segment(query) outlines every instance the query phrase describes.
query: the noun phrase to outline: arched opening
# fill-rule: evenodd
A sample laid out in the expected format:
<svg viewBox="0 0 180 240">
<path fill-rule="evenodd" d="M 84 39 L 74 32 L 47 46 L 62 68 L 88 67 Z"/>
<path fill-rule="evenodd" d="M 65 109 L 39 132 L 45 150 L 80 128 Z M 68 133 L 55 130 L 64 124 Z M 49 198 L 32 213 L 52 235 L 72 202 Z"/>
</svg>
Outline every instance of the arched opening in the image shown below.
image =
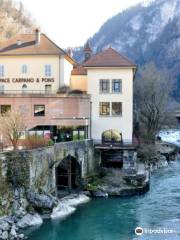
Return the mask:
<svg viewBox="0 0 180 240">
<path fill-rule="evenodd" d="M 102 143 L 105 144 L 118 144 L 122 143 L 122 133 L 121 133 L 117 130 L 114 129 L 110 129 L 105 131 L 102 133 Z"/>
<path fill-rule="evenodd" d="M 81 166 L 76 159 L 70 155 L 67 156 L 67 157 L 63 159 L 57 167 L 56 170 L 56 185 L 58 190 L 75 189 L 79 188 L 81 184 Z"/>
</svg>

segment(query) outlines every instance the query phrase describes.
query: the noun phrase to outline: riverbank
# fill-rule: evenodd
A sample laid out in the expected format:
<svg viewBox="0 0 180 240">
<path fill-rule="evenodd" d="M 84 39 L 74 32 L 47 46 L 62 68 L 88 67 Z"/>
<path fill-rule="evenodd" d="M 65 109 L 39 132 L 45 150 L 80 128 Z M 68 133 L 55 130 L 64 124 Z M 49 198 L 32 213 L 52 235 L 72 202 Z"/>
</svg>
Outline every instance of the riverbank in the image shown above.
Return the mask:
<svg viewBox="0 0 180 240">
<path fill-rule="evenodd" d="M 27 194 L 27 199 L 29 202 L 25 209 L 21 206 L 20 213 L 15 212 L 13 216 L 8 217 L 6 216 L 0 218 L 0 239 L 7 240 L 20 240 L 28 238 L 21 232 L 25 232 L 22 230 L 30 227 L 43 225 L 44 219 L 63 219 L 69 215 L 76 211 L 77 206 L 86 203 L 90 201 L 89 197 L 82 193 L 78 194 L 71 194 L 61 199 L 56 198 L 52 196 L 48 196 L 44 194 L 40 194 L 31 192 Z M 29 211 L 27 211 L 27 206 L 29 207 Z"/>
<path fill-rule="evenodd" d="M 7 206 L 11 201 L 11 214 L 10 212 L 11 217 L 4 217 L 0 219 L 0 239 L 21 239 L 26 238 L 22 233 L 22 229 L 42 224 L 44 218 L 61 219 L 75 212 L 77 204 L 81 204 L 89 201 L 91 199 L 85 195 L 72 195 L 68 196 L 64 199 L 59 199 L 45 192 L 43 193 L 33 192 L 30 188 L 28 191 L 22 188 L 10 190 L 11 194 L 10 198 L 2 200 L 0 204 L 3 206 Z M 160 168 L 167 167 L 174 158 L 177 151 L 176 147 L 174 145 L 160 142 L 158 142 L 155 156 L 148 162 L 143 162 L 139 161 L 136 165 L 136 169 L 130 169 L 122 170 L 110 168 L 103 168 L 100 173 L 101 177 L 87 184 L 86 194 L 91 197 L 103 197 L 114 196 L 125 197 L 143 194 L 149 191 L 150 174 Z"/>
<path fill-rule="evenodd" d="M 34 228 L 28 228 L 25 232 L 29 240 L 57 240 L 61 239 L 70 240 L 98 240 L 102 239 L 107 240 L 120 240 L 118 239 L 127 240 L 134 240 L 140 238 L 142 240 L 165 240 L 163 239 L 172 240 L 179 240 L 180 210 L 180 199 L 179 195 L 180 191 L 180 174 L 179 176 L 180 168 L 180 159 L 175 160 L 177 161 L 170 162 L 169 167 L 160 168 L 151 175 L 151 187 L 149 192 L 140 196 L 116 198 L 118 197 L 100 198 L 94 198 L 89 202 L 77 208 L 77 210 L 70 216 L 62 221 L 58 219 L 54 220 L 45 220 L 42 226 Z M 150 229 L 173 229 L 173 234 L 144 234 L 138 238 L 135 234 L 134 229 L 138 226 Z"/>
</svg>

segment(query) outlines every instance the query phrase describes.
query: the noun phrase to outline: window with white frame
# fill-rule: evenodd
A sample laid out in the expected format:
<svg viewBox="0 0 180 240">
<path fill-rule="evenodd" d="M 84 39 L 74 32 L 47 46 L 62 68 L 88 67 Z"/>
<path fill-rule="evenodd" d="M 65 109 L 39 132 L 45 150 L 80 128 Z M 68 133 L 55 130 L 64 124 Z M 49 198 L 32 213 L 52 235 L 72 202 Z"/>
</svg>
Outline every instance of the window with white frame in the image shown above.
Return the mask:
<svg viewBox="0 0 180 240">
<path fill-rule="evenodd" d="M 23 64 L 25 65 L 22 65 L 22 69 L 21 70 L 22 74 L 27 74 L 27 70 L 28 71 L 27 65 Z"/>
<path fill-rule="evenodd" d="M 0 77 L 4 77 L 5 74 L 4 65 L 0 65 Z"/>
<path fill-rule="evenodd" d="M 99 112 L 100 116 L 106 116 L 110 115 L 110 103 L 108 102 L 100 102 L 99 105 Z"/>
<path fill-rule="evenodd" d="M 112 92 L 114 93 L 118 93 L 122 92 L 122 80 L 120 79 L 113 79 L 112 82 Z"/>
<path fill-rule="evenodd" d="M 45 65 L 45 76 L 50 77 L 52 74 L 52 69 L 51 65 Z"/>
<path fill-rule="evenodd" d="M 112 106 L 111 110 L 112 116 L 118 116 L 122 115 L 122 102 L 112 102 Z"/>
<path fill-rule="evenodd" d="M 100 93 L 109 93 L 110 89 L 110 80 L 108 79 L 101 79 L 99 82 L 99 89 Z"/>
</svg>

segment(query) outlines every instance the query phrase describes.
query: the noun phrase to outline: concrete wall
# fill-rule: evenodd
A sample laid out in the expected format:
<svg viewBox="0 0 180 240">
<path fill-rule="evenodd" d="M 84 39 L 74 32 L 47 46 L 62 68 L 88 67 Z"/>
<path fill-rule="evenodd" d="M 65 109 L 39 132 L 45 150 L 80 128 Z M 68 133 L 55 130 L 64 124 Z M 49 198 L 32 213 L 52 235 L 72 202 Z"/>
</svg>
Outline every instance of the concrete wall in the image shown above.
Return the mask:
<svg viewBox="0 0 180 240">
<path fill-rule="evenodd" d="M 91 94 L 92 108 L 92 138 L 100 141 L 102 133 L 106 130 L 111 129 L 115 129 L 122 133 L 123 141 L 125 142 L 132 143 L 133 115 L 133 69 L 129 68 L 125 68 L 119 69 L 121 68 L 98 69 L 92 68 L 94 69 L 88 69 L 88 94 Z M 99 116 L 99 102 L 122 102 L 122 116 Z M 109 79 L 110 81 L 113 79 L 122 79 L 122 93 L 112 93 L 110 84 L 110 93 L 99 93 L 99 79 Z"/>
<path fill-rule="evenodd" d="M 52 147 L 37 149 L 26 151 L 10 152 L 6 152 L 0 153 L 0 159 L 2 175 L 6 177 L 11 180 L 13 184 L 19 186 L 19 185 L 36 190 L 42 189 L 47 192 L 53 192 L 56 188 L 56 183 L 55 170 L 62 160 L 70 154 L 72 156 L 76 158 L 79 163 L 81 167 L 81 177 L 84 178 L 90 174 L 94 173 L 97 167 L 98 161 L 97 163 L 94 154 L 93 141 L 89 140 L 84 141 L 70 142 L 63 143 L 59 143 Z"/>
</svg>

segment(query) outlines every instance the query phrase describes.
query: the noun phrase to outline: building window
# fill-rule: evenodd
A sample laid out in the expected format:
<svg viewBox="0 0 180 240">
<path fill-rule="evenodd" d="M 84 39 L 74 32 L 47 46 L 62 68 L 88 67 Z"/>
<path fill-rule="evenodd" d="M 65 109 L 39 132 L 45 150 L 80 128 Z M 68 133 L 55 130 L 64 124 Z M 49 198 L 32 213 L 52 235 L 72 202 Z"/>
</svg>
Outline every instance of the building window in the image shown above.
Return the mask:
<svg viewBox="0 0 180 240">
<path fill-rule="evenodd" d="M 120 102 L 112 102 L 112 116 L 117 116 L 122 115 L 122 103 Z"/>
<path fill-rule="evenodd" d="M 100 93 L 109 93 L 110 89 L 110 81 L 107 79 L 101 79 L 99 83 L 100 91 Z"/>
<path fill-rule="evenodd" d="M 52 89 L 52 85 L 45 85 L 45 93 L 51 93 Z"/>
<path fill-rule="evenodd" d="M 112 82 L 112 92 L 114 93 L 118 93 L 122 92 L 122 80 L 120 79 L 113 79 Z"/>
<path fill-rule="evenodd" d="M 49 77 L 53 74 L 52 73 L 51 65 L 45 65 L 45 76 Z"/>
<path fill-rule="evenodd" d="M 27 65 L 22 65 L 22 74 L 27 74 Z"/>
<path fill-rule="evenodd" d="M 100 102 L 100 107 L 99 105 L 100 108 L 99 113 L 101 116 L 106 115 L 104 116 L 110 115 L 110 103 L 108 102 Z"/>
<path fill-rule="evenodd" d="M 0 105 L 0 111 L 1 115 L 3 115 L 10 111 L 11 111 L 11 105 Z"/>
<path fill-rule="evenodd" d="M 4 93 L 4 85 L 0 85 L 0 94 Z"/>
<path fill-rule="evenodd" d="M 27 90 L 27 85 L 25 84 L 24 83 L 22 87 L 22 91 L 24 94 Z"/>
<path fill-rule="evenodd" d="M 45 105 L 34 105 L 34 116 L 45 116 Z"/>
<path fill-rule="evenodd" d="M 4 65 L 0 65 L 0 77 L 4 77 L 5 73 L 4 69 Z"/>
</svg>

